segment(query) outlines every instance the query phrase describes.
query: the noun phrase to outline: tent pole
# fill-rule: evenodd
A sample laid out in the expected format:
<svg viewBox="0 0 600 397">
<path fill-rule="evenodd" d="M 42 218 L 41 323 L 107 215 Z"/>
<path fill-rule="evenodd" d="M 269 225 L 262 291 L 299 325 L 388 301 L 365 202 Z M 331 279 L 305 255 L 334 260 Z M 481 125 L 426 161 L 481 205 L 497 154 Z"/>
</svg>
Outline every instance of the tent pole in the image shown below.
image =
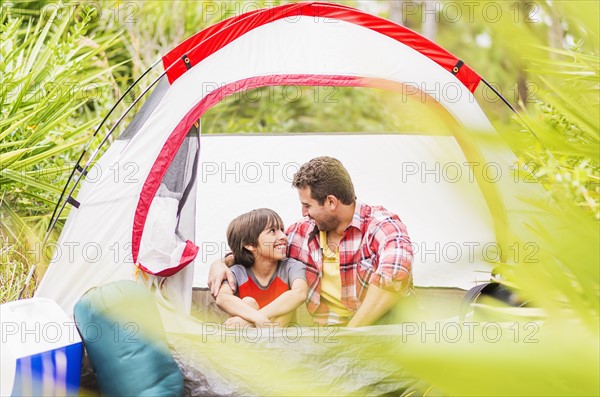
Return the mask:
<svg viewBox="0 0 600 397">
<path fill-rule="evenodd" d="M 155 67 L 160 63 L 160 59 L 152 65 L 130 86 L 109 111 L 100 124 L 88 142 L 81 154 L 75 165 L 71 171 L 67 181 L 64 186 L 60 196 L 54 209 L 51 217 L 51 221 L 47 230 L 47 234 L 51 231 L 54 217 L 67 189 L 67 188 L 82 160 L 91 145 L 94 139 L 109 117 L 116 108 L 133 88 Z"/>
<path fill-rule="evenodd" d="M 83 168 L 81 169 L 80 173 L 67 196 L 71 196 L 75 189 L 98 154 L 101 148 L 125 117 L 131 110 L 141 99 L 166 73 L 166 70 L 146 88 L 127 109 L 110 130 L 100 143 L 98 147 L 94 152 Z M 56 214 L 56 216 L 52 221 L 49 226 L 44 243 L 46 243 L 51 231 L 56 224 L 66 205 L 69 200 L 64 200 L 62 205 Z M 57 205 L 57 208 L 60 204 L 60 200 Z"/>
<path fill-rule="evenodd" d="M 551 157 L 552 155 L 548 149 L 541 140 L 536 134 L 526 121 L 521 115 L 508 101 L 504 96 L 500 93 L 490 84 L 486 80 L 482 78 L 481 81 L 487 86 L 507 105 L 519 119 L 521 122 L 547 152 Z"/>
<path fill-rule="evenodd" d="M 515 108 L 510 104 L 506 98 L 499 93 L 492 85 L 488 83 L 485 79 L 481 78 L 481 81 L 493 91 L 509 108 L 516 114 L 520 117 L 520 116 Z"/>
</svg>

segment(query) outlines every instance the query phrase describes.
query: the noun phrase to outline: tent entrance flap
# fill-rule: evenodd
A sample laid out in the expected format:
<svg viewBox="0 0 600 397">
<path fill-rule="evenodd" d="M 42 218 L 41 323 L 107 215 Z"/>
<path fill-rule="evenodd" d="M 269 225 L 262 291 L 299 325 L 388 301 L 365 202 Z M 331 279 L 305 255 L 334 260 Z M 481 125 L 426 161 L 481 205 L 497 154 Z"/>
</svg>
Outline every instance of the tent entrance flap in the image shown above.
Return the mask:
<svg viewBox="0 0 600 397">
<path fill-rule="evenodd" d="M 193 243 L 195 231 L 195 224 L 188 219 L 193 219 L 195 210 L 195 196 L 191 193 L 195 191 L 196 177 L 196 170 L 199 153 L 199 123 L 196 123 L 189 131 L 167 171 L 151 204 L 143 231 L 137 263 L 140 268 L 148 273 L 160 276 L 168 277 L 178 272 L 190 263 L 197 252 L 197 248 Z"/>
</svg>

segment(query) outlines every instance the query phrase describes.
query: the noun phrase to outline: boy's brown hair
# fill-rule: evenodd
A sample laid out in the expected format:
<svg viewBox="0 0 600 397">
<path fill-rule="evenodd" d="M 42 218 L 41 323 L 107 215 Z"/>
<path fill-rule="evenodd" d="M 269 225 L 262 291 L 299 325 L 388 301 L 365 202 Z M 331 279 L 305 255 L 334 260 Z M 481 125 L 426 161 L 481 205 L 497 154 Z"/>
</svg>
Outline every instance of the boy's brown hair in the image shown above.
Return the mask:
<svg viewBox="0 0 600 397">
<path fill-rule="evenodd" d="M 232 220 L 227 229 L 227 238 L 228 244 L 233 253 L 236 264 L 240 264 L 246 267 L 251 267 L 254 263 L 255 258 L 252 252 L 244 247 L 247 245 L 257 246 L 259 234 L 268 228 L 284 229 L 282 218 L 275 211 L 265 208 L 260 208 L 241 215 Z"/>
<path fill-rule="evenodd" d="M 339 199 L 342 203 L 348 205 L 354 203 L 356 199 L 353 183 L 348 172 L 339 160 L 331 157 L 324 156 L 315 158 L 304 164 L 300 168 L 294 176 L 292 183 L 293 187 L 299 189 L 303 189 L 309 186 L 311 193 L 311 197 L 321 205 L 323 205 L 328 195 L 332 195 Z"/>
</svg>

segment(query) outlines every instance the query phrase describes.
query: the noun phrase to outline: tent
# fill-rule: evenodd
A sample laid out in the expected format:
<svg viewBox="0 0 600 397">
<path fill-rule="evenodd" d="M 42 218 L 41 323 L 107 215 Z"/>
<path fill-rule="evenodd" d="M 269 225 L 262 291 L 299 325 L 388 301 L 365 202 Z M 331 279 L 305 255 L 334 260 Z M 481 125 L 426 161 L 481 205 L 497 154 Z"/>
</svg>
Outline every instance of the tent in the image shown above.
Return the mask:
<svg viewBox="0 0 600 397">
<path fill-rule="evenodd" d="M 512 152 L 496 142 L 497 134 L 473 95 L 478 86 L 487 83 L 463 61 L 409 29 L 356 9 L 331 3 L 306 2 L 256 10 L 224 20 L 197 33 L 166 54 L 154 67 L 163 69 L 128 109 L 144 99 L 143 105 L 126 128 L 99 159 L 99 147 L 88 157 L 84 151 L 64 190 L 50 227 L 68 204 L 71 208 L 50 263 L 35 296 L 53 299 L 69 315 L 86 290 L 120 280 L 136 280 L 158 293 L 159 311 L 171 349 L 182 366 L 189 394 L 288 394 L 296 392 L 323 394 L 385 394 L 423 390 L 416 380 L 400 368 L 372 357 L 374 344 L 388 346 L 402 356 L 402 344 L 395 343 L 403 330 L 394 326 L 338 330 L 341 342 L 335 349 L 324 344 L 330 335 L 315 335 L 305 329 L 295 336 L 281 329 L 271 338 L 254 329 L 239 343 L 220 343 L 224 335 L 215 324 L 203 323 L 189 315 L 193 287 L 205 287 L 208 264 L 226 250 L 224 228 L 235 215 L 255 207 L 270 207 L 281 213 L 287 225 L 300 217 L 299 204 L 289 179 L 298 165 L 319 154 L 337 157 L 348 167 L 361 201 L 382 205 L 399 214 L 407 225 L 415 249 L 414 278 L 417 287 L 441 290 L 452 288 L 462 291 L 489 280 L 494 262 L 509 261 L 515 242 L 529 241 L 522 215 L 536 211 L 521 198 L 541 196 L 541 187 L 513 176 L 516 158 Z M 222 99 L 237 93 L 265 86 L 372 87 L 421 99 L 443 122 L 446 131 L 395 134 L 217 135 L 202 135 L 202 116 Z M 266 375 L 263 365 L 294 375 L 293 383 L 278 378 L 279 390 L 263 389 L 257 379 Z M 221 360 L 241 349 L 248 353 L 245 367 L 233 360 Z M 102 146 L 126 115 L 122 115 L 103 140 Z M 344 376 L 349 369 L 358 376 Z"/>
<path fill-rule="evenodd" d="M 150 94 L 128 127 L 93 165 L 97 152 L 75 169 L 60 204 L 72 206 L 49 267 L 35 295 L 54 299 L 69 314 L 79 297 L 90 288 L 116 280 L 136 279 L 160 290 L 182 313 L 190 310 L 192 286 L 204 286 L 207 264 L 222 251 L 223 231 L 229 219 L 247 209 L 267 205 L 283 213 L 287 224 L 300 216 L 297 200 L 287 180 L 257 182 L 251 177 L 230 184 L 214 177 L 215 169 L 234 157 L 241 167 L 256 163 L 266 171 L 265 163 L 299 164 L 320 153 L 338 156 L 348 167 L 359 191 L 359 199 L 385 205 L 405 219 L 414 240 L 425 255 L 417 256 L 415 267 L 416 286 L 467 289 L 490 278 L 491 262 L 504 259 L 510 238 L 523 227 L 509 222 L 511 215 L 528 209 L 515 196 L 539 187 L 515 182 L 510 171 L 516 158 L 512 152 L 484 143 L 476 147 L 467 137 L 465 131 L 475 131 L 487 138 L 496 134 L 473 94 L 483 79 L 465 63 L 436 44 L 403 26 L 349 7 L 330 3 L 306 2 L 256 10 L 224 20 L 195 34 L 161 58 L 163 73 L 143 91 Z M 286 85 L 378 88 L 423 97 L 447 121 L 448 134 L 359 135 L 249 136 L 201 136 L 201 115 L 231 94 L 259 87 Z M 364 163 L 351 162 L 357 146 L 366 153 Z M 423 177 L 423 170 L 435 173 L 449 172 L 450 178 Z M 79 180 L 82 184 L 76 197 L 72 194 Z M 384 179 L 369 178 L 376 173 L 387 175 Z"/>
</svg>

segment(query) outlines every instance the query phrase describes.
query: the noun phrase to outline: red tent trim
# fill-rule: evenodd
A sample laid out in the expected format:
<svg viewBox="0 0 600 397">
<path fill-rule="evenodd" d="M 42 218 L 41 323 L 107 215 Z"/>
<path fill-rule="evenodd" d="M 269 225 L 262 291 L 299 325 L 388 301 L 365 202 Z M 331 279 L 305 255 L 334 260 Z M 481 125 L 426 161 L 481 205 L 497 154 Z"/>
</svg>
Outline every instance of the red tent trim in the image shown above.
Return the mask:
<svg viewBox="0 0 600 397">
<path fill-rule="evenodd" d="M 253 29 L 272 22 L 287 18 L 291 21 L 300 16 L 307 16 L 317 18 L 327 18 L 341 20 L 361 26 L 377 32 L 396 40 L 426 56 L 457 77 L 470 91 L 474 92 L 481 80 L 480 76 L 472 69 L 446 50 L 415 32 L 407 28 L 382 18 L 371 15 L 352 8 L 330 3 L 311 2 L 290 4 L 266 9 L 253 11 L 234 17 L 225 20 L 199 32 L 182 43 L 163 57 L 163 65 L 171 84 L 184 74 L 191 67 Z"/>
</svg>

